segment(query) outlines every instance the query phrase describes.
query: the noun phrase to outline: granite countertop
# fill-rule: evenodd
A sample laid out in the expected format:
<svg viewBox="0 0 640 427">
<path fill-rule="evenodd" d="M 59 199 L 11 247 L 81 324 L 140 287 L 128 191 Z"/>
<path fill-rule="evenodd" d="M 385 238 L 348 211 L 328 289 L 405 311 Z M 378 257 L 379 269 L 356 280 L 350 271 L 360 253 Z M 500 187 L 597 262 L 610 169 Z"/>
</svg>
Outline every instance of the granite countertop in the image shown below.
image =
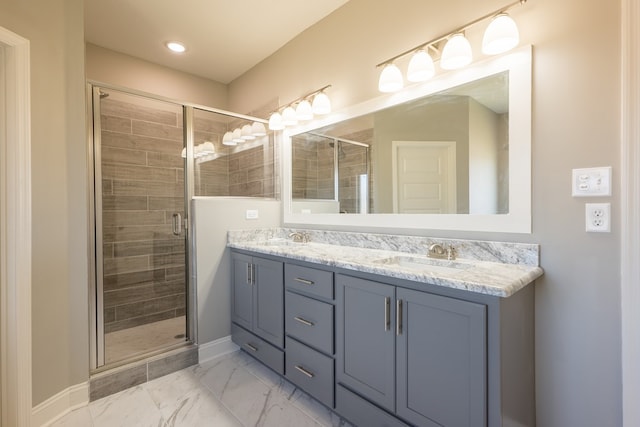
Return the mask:
<svg viewBox="0 0 640 427">
<path fill-rule="evenodd" d="M 536 265 L 460 258 L 452 261 L 428 258 L 424 249 L 422 254 L 411 247 L 406 251 L 379 249 L 367 247 L 351 246 L 321 242 L 311 241 L 307 243 L 295 243 L 288 239 L 282 237 L 283 233 L 257 234 L 235 234 L 229 233 L 228 247 L 319 264 L 414 281 L 501 297 L 509 297 L 532 282 L 543 274 L 543 269 Z M 469 247 L 468 241 L 457 241 L 460 247 Z"/>
</svg>

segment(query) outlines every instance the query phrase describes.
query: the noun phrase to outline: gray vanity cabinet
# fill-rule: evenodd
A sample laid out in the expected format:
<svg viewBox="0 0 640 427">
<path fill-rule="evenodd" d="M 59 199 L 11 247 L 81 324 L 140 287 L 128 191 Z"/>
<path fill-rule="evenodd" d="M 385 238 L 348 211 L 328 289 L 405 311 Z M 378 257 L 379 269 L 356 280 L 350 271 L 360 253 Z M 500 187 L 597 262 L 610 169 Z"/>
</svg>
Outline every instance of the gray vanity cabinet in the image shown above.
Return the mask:
<svg viewBox="0 0 640 427">
<path fill-rule="evenodd" d="M 480 427 L 486 425 L 486 309 L 484 305 L 342 275 L 336 275 L 337 347 L 336 364 L 337 368 L 336 379 L 337 383 L 415 425 L 424 426 L 461 426 Z"/>
<path fill-rule="evenodd" d="M 400 315 L 396 320 L 401 322 L 396 325 L 396 373 L 397 379 L 396 414 L 415 425 L 426 426 L 461 426 L 478 427 L 485 426 L 487 417 L 486 378 L 486 305 L 400 288 L 396 288 L 396 296 L 400 309 Z"/>
<path fill-rule="evenodd" d="M 336 274 L 336 381 L 391 412 L 395 411 L 395 333 L 391 320 L 395 315 L 395 287 L 377 282 Z"/>
<path fill-rule="evenodd" d="M 284 348 L 284 303 L 283 266 L 282 262 L 231 252 L 233 268 L 232 291 L 232 321 L 263 339 L 280 348 Z"/>
</svg>

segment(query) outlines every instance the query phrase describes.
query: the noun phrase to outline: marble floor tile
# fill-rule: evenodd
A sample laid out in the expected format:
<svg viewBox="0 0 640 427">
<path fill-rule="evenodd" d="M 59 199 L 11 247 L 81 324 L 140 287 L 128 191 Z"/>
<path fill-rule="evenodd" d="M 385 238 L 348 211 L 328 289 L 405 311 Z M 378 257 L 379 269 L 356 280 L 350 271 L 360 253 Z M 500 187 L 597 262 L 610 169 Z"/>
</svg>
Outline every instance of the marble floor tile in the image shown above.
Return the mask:
<svg viewBox="0 0 640 427">
<path fill-rule="evenodd" d="M 353 427 L 314 399 L 243 352 L 238 352 L 175 372 L 91 403 L 86 407 L 74 411 L 56 422 L 52 427 L 137 427 L 142 426 L 165 427 L 195 427 L 204 426 L 227 427 Z"/>
<path fill-rule="evenodd" d="M 158 409 L 149 395 L 142 386 L 137 386 L 132 388 L 96 401 L 91 403 L 89 407 L 94 427 L 132 426 L 141 427 L 165 427 L 166 423 Z"/>
<path fill-rule="evenodd" d="M 75 410 L 63 417 L 59 420 L 49 425 L 49 427 L 93 427 L 92 416 L 87 406 L 80 408 Z"/>
</svg>

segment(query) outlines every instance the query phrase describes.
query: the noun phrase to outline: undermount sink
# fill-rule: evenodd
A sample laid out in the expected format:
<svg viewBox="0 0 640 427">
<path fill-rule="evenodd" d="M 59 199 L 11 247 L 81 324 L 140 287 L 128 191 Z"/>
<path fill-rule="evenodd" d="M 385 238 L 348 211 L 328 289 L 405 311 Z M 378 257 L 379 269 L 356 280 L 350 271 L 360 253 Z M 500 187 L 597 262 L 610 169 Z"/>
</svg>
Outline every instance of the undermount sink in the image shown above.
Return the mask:
<svg viewBox="0 0 640 427">
<path fill-rule="evenodd" d="M 473 265 L 449 260 L 430 259 L 430 258 L 414 256 L 402 256 L 395 256 L 376 260 L 374 263 L 392 266 L 396 266 L 421 271 L 429 272 L 452 273 L 460 272 L 469 269 Z"/>
</svg>

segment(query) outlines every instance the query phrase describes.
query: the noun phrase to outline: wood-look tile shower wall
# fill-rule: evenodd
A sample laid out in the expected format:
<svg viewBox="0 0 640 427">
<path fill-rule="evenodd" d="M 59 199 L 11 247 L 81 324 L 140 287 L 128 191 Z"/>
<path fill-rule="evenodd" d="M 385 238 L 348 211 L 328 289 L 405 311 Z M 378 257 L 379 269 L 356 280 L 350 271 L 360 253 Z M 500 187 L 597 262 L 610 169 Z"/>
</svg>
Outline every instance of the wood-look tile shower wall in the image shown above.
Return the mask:
<svg viewBox="0 0 640 427">
<path fill-rule="evenodd" d="M 184 218 L 184 160 L 181 156 L 183 145 L 183 123 L 181 107 L 177 106 L 174 111 L 136 105 L 107 97 L 101 101 L 102 183 L 103 199 L 104 311 L 105 333 L 184 315 L 186 297 L 185 254 L 184 237 L 173 236 L 171 224 L 173 214 L 177 212 Z M 268 143 L 247 149 L 236 148 L 232 150 L 219 143 L 226 127 L 218 114 L 197 111 L 194 121 L 195 144 L 213 140 L 219 157 L 214 160 L 195 164 L 195 196 L 240 196 L 273 197 L 273 147 Z"/>
</svg>

